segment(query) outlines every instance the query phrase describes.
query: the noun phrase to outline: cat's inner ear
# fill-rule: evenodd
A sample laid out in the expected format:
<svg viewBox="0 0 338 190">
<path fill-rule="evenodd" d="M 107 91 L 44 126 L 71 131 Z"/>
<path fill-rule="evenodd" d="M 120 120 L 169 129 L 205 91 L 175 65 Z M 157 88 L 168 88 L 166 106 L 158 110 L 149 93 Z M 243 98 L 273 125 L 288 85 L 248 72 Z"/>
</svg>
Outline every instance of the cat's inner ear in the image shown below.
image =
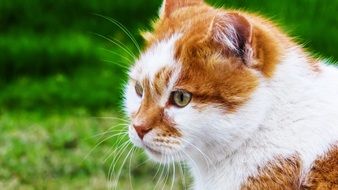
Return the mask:
<svg viewBox="0 0 338 190">
<path fill-rule="evenodd" d="M 204 0 L 164 0 L 160 9 L 159 15 L 163 18 L 164 17 L 168 17 L 176 10 L 185 7 L 189 6 L 198 5 L 204 2 L 202 1 Z"/>
<path fill-rule="evenodd" d="M 211 36 L 212 40 L 223 47 L 225 52 L 229 52 L 233 54 L 242 58 L 244 62 L 248 65 L 252 64 L 253 55 L 252 42 L 253 34 L 253 30 L 252 26 L 248 20 L 243 16 L 237 13 L 225 13 L 216 16 L 213 21 L 211 28 Z"/>
</svg>

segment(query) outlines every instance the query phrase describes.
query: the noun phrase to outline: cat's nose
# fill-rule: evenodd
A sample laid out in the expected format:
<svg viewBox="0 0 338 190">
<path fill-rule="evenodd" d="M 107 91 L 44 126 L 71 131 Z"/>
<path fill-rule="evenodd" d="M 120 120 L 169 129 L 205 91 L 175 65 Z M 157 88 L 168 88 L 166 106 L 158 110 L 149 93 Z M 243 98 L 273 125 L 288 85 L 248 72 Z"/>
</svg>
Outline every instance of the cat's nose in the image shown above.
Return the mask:
<svg viewBox="0 0 338 190">
<path fill-rule="evenodd" d="M 152 128 L 145 125 L 133 125 L 137 133 L 141 140 L 142 139 L 143 141 L 143 138 L 147 133 L 151 131 Z"/>
</svg>

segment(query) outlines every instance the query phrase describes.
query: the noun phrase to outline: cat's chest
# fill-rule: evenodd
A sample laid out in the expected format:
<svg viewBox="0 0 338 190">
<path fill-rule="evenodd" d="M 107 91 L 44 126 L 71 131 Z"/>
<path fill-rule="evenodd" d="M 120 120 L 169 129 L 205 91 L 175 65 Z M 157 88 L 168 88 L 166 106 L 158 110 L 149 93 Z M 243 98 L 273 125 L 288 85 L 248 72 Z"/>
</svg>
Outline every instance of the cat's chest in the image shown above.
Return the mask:
<svg viewBox="0 0 338 190">
<path fill-rule="evenodd" d="M 246 183 L 250 176 L 257 172 L 257 163 L 253 161 L 249 158 L 248 159 L 238 158 L 235 157 L 232 159 L 223 160 L 221 165 L 213 166 L 208 166 L 208 169 L 204 168 L 193 168 L 192 170 L 194 177 L 194 181 L 193 190 L 207 190 L 211 189 L 216 190 L 222 190 L 226 189 L 233 190 L 241 189 L 242 185 Z"/>
<path fill-rule="evenodd" d="M 262 141 L 253 141 L 248 145 L 226 159 L 218 162 L 217 166 L 206 168 L 192 170 L 194 171 L 195 181 L 194 190 L 209 190 L 207 189 L 222 190 L 226 189 L 233 190 L 241 190 L 239 189 L 247 190 L 252 189 L 247 187 L 258 187 L 253 189 L 265 189 L 262 187 L 266 186 L 275 181 L 279 181 L 280 184 L 287 185 L 291 187 L 297 183 L 302 170 L 301 166 L 301 156 L 297 154 L 295 149 L 290 147 L 288 148 L 274 146 L 275 143 L 269 143 Z"/>
<path fill-rule="evenodd" d="M 200 171 L 202 173 L 196 176 L 193 190 L 207 190 L 211 189 L 216 190 L 243 190 L 278 189 L 282 187 L 285 189 L 296 189 L 300 182 L 302 169 L 301 166 L 301 159 L 296 155 L 292 155 L 292 156 L 276 158 L 266 162 L 265 166 L 259 166 L 259 164 L 249 159 L 246 160 L 238 158 L 238 159 L 224 161 L 223 166 L 217 166 L 217 169 L 212 170 L 207 174 Z"/>
</svg>

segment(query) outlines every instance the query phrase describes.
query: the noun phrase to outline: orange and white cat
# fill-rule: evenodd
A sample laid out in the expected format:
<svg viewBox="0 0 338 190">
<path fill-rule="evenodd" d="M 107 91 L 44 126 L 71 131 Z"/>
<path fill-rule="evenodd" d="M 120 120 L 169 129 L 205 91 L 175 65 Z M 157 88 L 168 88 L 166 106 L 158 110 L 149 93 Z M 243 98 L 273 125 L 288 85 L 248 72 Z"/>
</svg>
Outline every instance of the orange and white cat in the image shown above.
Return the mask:
<svg viewBox="0 0 338 190">
<path fill-rule="evenodd" d="M 144 33 L 147 46 L 139 59 L 130 70 L 130 79 L 125 91 L 125 110 L 131 120 L 129 131 L 131 141 L 137 146 L 143 148 L 152 159 L 159 162 L 186 161 L 190 167 L 194 179 L 193 190 L 252 190 L 338 189 L 338 69 L 312 57 L 270 21 L 254 14 L 241 11 L 217 9 L 208 5 L 201 0 L 165 0 L 161 9 L 159 18 L 154 24 L 154 31 Z"/>
</svg>

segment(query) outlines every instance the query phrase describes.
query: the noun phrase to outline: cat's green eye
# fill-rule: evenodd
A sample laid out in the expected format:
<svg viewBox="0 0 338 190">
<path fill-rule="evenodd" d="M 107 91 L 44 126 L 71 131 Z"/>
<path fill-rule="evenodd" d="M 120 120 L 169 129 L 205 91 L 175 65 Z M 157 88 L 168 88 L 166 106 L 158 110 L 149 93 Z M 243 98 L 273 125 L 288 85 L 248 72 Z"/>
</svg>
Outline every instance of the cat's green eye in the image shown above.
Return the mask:
<svg viewBox="0 0 338 190">
<path fill-rule="evenodd" d="M 191 92 L 190 94 L 189 92 L 182 90 L 178 90 L 171 93 L 171 103 L 176 106 L 182 108 L 188 105 L 190 102 L 192 98 Z"/>
<path fill-rule="evenodd" d="M 135 90 L 138 96 L 142 97 L 143 95 L 143 88 L 139 82 L 136 82 L 135 86 Z"/>
</svg>

